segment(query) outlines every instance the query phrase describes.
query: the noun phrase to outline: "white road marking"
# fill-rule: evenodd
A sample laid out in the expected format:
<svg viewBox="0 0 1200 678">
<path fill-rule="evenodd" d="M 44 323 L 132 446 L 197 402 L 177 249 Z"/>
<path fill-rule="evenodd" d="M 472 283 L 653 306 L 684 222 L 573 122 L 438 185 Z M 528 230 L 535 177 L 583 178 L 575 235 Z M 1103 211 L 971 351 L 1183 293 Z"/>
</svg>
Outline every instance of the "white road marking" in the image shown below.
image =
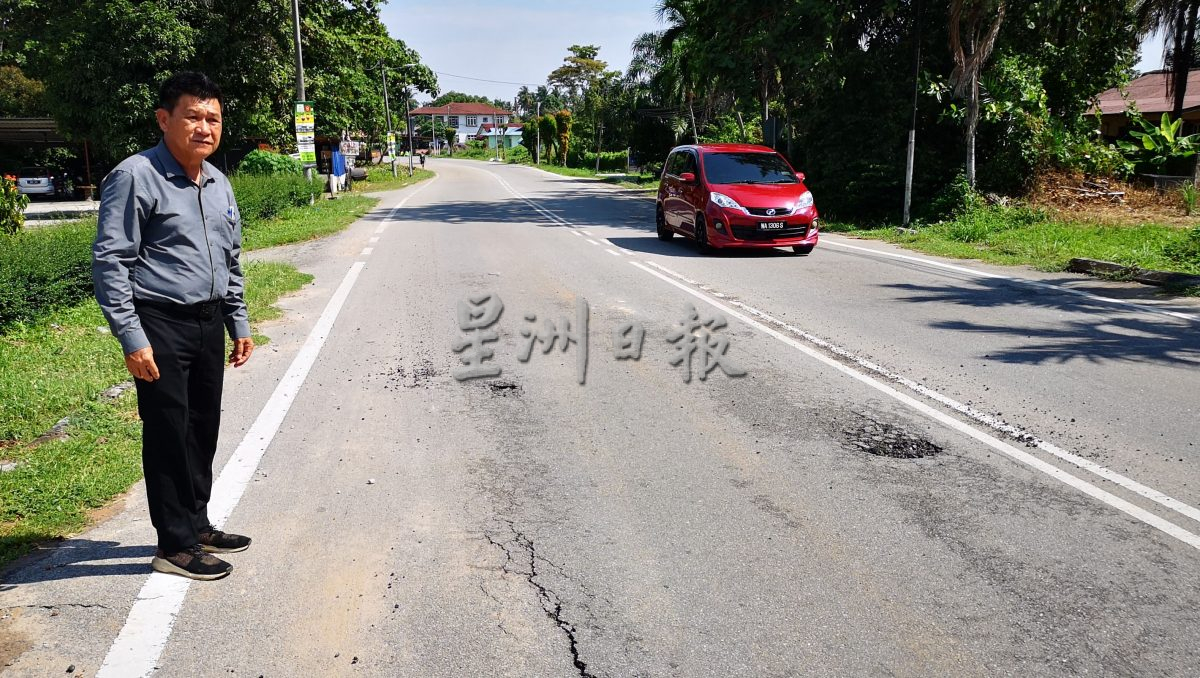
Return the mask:
<svg viewBox="0 0 1200 678">
<path fill-rule="evenodd" d="M 802 338 L 806 341 L 872 372 L 956 411 L 998 432 L 1011 436 L 1127 489 L 1193 520 L 1200 521 L 1200 509 L 1185 503 L 1089 460 L 1067 451 L 1047 441 L 1038 438 L 1029 432 L 953 399 L 854 354 L 844 348 L 798 328 L 737 300 L 729 299 L 728 303 L 741 309 L 761 320 Z M 647 264 L 695 286 L 695 282 L 655 262 L 646 260 Z M 725 297 L 721 293 L 713 291 L 714 296 Z"/>
<path fill-rule="evenodd" d="M 261 459 L 278 431 L 329 335 L 340 312 L 366 263 L 357 260 L 344 277 L 282 379 L 214 483 L 208 508 L 210 519 L 218 528 L 224 524 L 241 498 Z M 95 678 L 142 678 L 154 672 L 192 581 L 182 577 L 154 572 L 150 575 L 137 596 L 125 623 L 111 646 Z M 399 209 L 424 188 L 437 180 L 435 176 L 393 208 L 376 232 L 382 232 Z"/>
<path fill-rule="evenodd" d="M 373 248 L 371 247 L 365 247 L 360 254 L 363 256 L 368 256 L 373 252 Z"/>
<path fill-rule="evenodd" d="M 1015 277 L 1001 275 L 919 257 L 883 251 L 834 241 L 827 239 L 822 241 L 822 245 L 864 252 L 874 255 L 908 261 L 983 278 L 1005 280 L 1029 286 L 1059 291 L 1112 305 L 1131 307 L 1145 312 L 1194 321 L 1200 321 L 1200 315 L 1172 311 L 1158 308 L 1142 303 L 1131 302 L 1126 300 L 1105 297 L 1069 287 Z"/>
<path fill-rule="evenodd" d="M 611 249 L 606 249 L 606 251 L 610 254 L 619 258 L 621 255 L 618 251 Z"/>
<path fill-rule="evenodd" d="M 595 240 L 590 238 L 586 238 L 586 242 L 593 245 L 600 246 L 599 242 Z"/>
<path fill-rule="evenodd" d="M 369 242 L 373 244 L 379 242 L 380 238 L 378 237 L 370 237 Z"/>
<path fill-rule="evenodd" d="M 573 235 L 575 235 L 580 237 L 584 237 L 584 235 L 582 232 L 575 230 L 570 230 L 572 231 L 568 231 Z"/>
<path fill-rule="evenodd" d="M 1195 548 L 1200 550 L 1200 536 L 1184 529 L 1038 458 L 942 412 L 899 391 L 868 375 L 853 369 L 754 319 L 711 297 L 638 262 L 629 262 L 634 266 L 666 282 L 823 363 L 911 407 L 948 427 L 967 435 L 1016 460 L 1048 475 Z"/>
<path fill-rule="evenodd" d="M 374 232 L 376 234 L 382 234 L 386 229 L 389 223 L 385 222 L 379 225 Z"/>
<path fill-rule="evenodd" d="M 1098 487 L 930 406 L 787 336 L 713 298 L 726 296 L 702 284 L 681 275 L 647 259 L 644 264 L 632 260 L 630 264 L 694 296 L 800 351 L 894 398 L 945 425 L 980 441 L 1015 460 L 1040 471 L 1195 548 L 1200 549 L 1200 536 L 1182 528 Z M 1039 439 L 1024 431 L 976 410 L 862 359 L 837 346 L 796 328 L 735 300 L 729 300 L 732 304 L 800 336 L 804 339 L 995 429 L 1035 444 L 1040 449 L 1108 480 L 1187 517 L 1200 521 L 1200 510 L 1167 495 Z M 983 277 L 1003 279 L 1071 293 L 1095 300 L 1129 306 L 1185 319 L 1194 319 L 1191 315 L 1161 310 L 1054 285 L 998 275 L 920 258 L 877 251 L 826 240 L 827 244 L 908 260 Z M 540 212 L 547 213 L 498 177 L 494 177 L 512 194 Z M 698 291 L 649 268 L 648 264 L 704 291 Z M 568 226 L 572 224 L 555 216 L 555 222 Z M 599 244 L 588 237 L 587 242 Z"/>
</svg>

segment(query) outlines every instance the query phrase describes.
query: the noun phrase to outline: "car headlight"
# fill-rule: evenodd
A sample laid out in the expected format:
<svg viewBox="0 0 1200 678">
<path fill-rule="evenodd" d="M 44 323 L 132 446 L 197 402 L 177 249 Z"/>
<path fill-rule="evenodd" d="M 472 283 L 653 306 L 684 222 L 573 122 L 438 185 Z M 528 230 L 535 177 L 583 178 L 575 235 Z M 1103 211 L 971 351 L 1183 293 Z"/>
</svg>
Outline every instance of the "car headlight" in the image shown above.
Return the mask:
<svg viewBox="0 0 1200 678">
<path fill-rule="evenodd" d="M 796 211 L 811 208 L 814 204 L 814 200 L 810 191 L 805 191 L 800 197 L 797 202 L 795 208 Z"/>
<path fill-rule="evenodd" d="M 721 208 L 734 209 L 746 214 L 750 214 L 747 210 L 731 198 L 723 194 L 716 192 L 710 192 L 710 200 Z"/>
</svg>

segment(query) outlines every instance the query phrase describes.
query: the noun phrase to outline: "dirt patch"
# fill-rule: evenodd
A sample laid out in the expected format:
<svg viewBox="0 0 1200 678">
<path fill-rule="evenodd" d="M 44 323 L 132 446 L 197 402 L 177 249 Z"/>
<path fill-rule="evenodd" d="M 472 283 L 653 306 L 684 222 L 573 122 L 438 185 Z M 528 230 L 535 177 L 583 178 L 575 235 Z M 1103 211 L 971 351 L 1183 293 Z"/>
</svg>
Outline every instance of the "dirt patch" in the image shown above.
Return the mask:
<svg viewBox="0 0 1200 678">
<path fill-rule="evenodd" d="M 522 395 L 522 389 L 519 384 L 508 380 L 501 379 L 492 381 L 484 382 L 485 387 L 495 396 L 502 397 L 516 397 Z"/>
<path fill-rule="evenodd" d="M 1196 226 L 1200 221 L 1200 215 L 1186 215 L 1182 198 L 1178 189 L 1162 191 L 1133 182 L 1090 179 L 1081 174 L 1059 172 L 1042 175 L 1029 196 L 1030 204 L 1048 209 L 1064 220 L 1092 222 L 1116 225 L 1135 225 L 1153 223 L 1183 228 Z M 1086 190 L 1075 190 L 1097 185 L 1102 186 L 1108 191 Z M 1119 197 L 1109 197 L 1100 194 L 1106 192 L 1124 193 Z"/>
<path fill-rule="evenodd" d="M 396 390 L 416 388 L 428 389 L 435 379 L 443 375 L 444 371 L 436 367 L 433 362 L 427 359 L 420 359 L 417 367 L 410 369 L 402 365 L 396 367 L 382 375 L 386 381 L 384 388 L 388 390 Z"/>
</svg>

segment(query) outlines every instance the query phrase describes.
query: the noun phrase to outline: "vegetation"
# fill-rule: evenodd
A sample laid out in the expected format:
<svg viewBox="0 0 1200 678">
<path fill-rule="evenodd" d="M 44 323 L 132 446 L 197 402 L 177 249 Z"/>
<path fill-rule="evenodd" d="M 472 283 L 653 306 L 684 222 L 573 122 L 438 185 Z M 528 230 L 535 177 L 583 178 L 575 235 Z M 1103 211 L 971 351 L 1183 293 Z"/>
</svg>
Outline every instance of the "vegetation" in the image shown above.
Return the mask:
<svg viewBox="0 0 1200 678">
<path fill-rule="evenodd" d="M 367 179 L 354 182 L 353 191 L 357 193 L 396 190 L 433 177 L 433 172 L 415 167 L 411 178 L 408 174 L 407 159 L 397 164 L 398 176 L 393 177 L 390 165 L 376 166 L 369 167 Z"/>
<path fill-rule="evenodd" d="M 316 176 L 311 182 L 299 174 L 266 175 L 246 174 L 239 173 L 230 178 L 244 226 L 248 230 L 255 227 L 258 223 L 276 216 L 283 212 L 286 208 L 296 206 L 306 206 L 321 195 L 324 184 Z"/>
<path fill-rule="evenodd" d="M 14 234 L 22 229 L 25 221 L 24 209 L 28 206 L 29 197 L 20 193 L 15 182 L 5 177 L 0 176 L 0 235 L 9 234 Z"/>
<path fill-rule="evenodd" d="M 288 155 L 262 150 L 255 150 L 247 154 L 238 165 L 238 172 L 243 174 L 266 175 L 291 174 L 303 174 L 303 166 L 300 161 Z"/>
<path fill-rule="evenodd" d="M 16 325 L 33 322 L 51 310 L 74 304 L 92 294 L 92 284 L 90 258 L 96 223 L 94 219 L 51 228 L 37 229 L 0 237 L 0 332 Z"/>
</svg>

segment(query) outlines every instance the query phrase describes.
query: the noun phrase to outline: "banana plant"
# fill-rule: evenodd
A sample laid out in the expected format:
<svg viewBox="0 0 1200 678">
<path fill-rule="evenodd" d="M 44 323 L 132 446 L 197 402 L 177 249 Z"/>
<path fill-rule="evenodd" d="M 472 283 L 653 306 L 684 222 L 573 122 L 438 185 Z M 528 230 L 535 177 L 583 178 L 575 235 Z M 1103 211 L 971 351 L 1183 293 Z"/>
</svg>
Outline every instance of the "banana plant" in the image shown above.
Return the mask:
<svg viewBox="0 0 1200 678">
<path fill-rule="evenodd" d="M 1170 160 L 1191 157 L 1200 149 L 1200 134 L 1184 135 L 1179 134 L 1183 122 L 1181 118 L 1172 121 L 1167 113 L 1163 113 L 1160 123 L 1156 126 L 1139 116 L 1133 118 L 1133 122 L 1142 129 L 1130 131 L 1130 135 L 1139 142 L 1119 141 L 1119 148 L 1134 160 L 1147 162 L 1156 167 L 1161 167 Z"/>
</svg>

